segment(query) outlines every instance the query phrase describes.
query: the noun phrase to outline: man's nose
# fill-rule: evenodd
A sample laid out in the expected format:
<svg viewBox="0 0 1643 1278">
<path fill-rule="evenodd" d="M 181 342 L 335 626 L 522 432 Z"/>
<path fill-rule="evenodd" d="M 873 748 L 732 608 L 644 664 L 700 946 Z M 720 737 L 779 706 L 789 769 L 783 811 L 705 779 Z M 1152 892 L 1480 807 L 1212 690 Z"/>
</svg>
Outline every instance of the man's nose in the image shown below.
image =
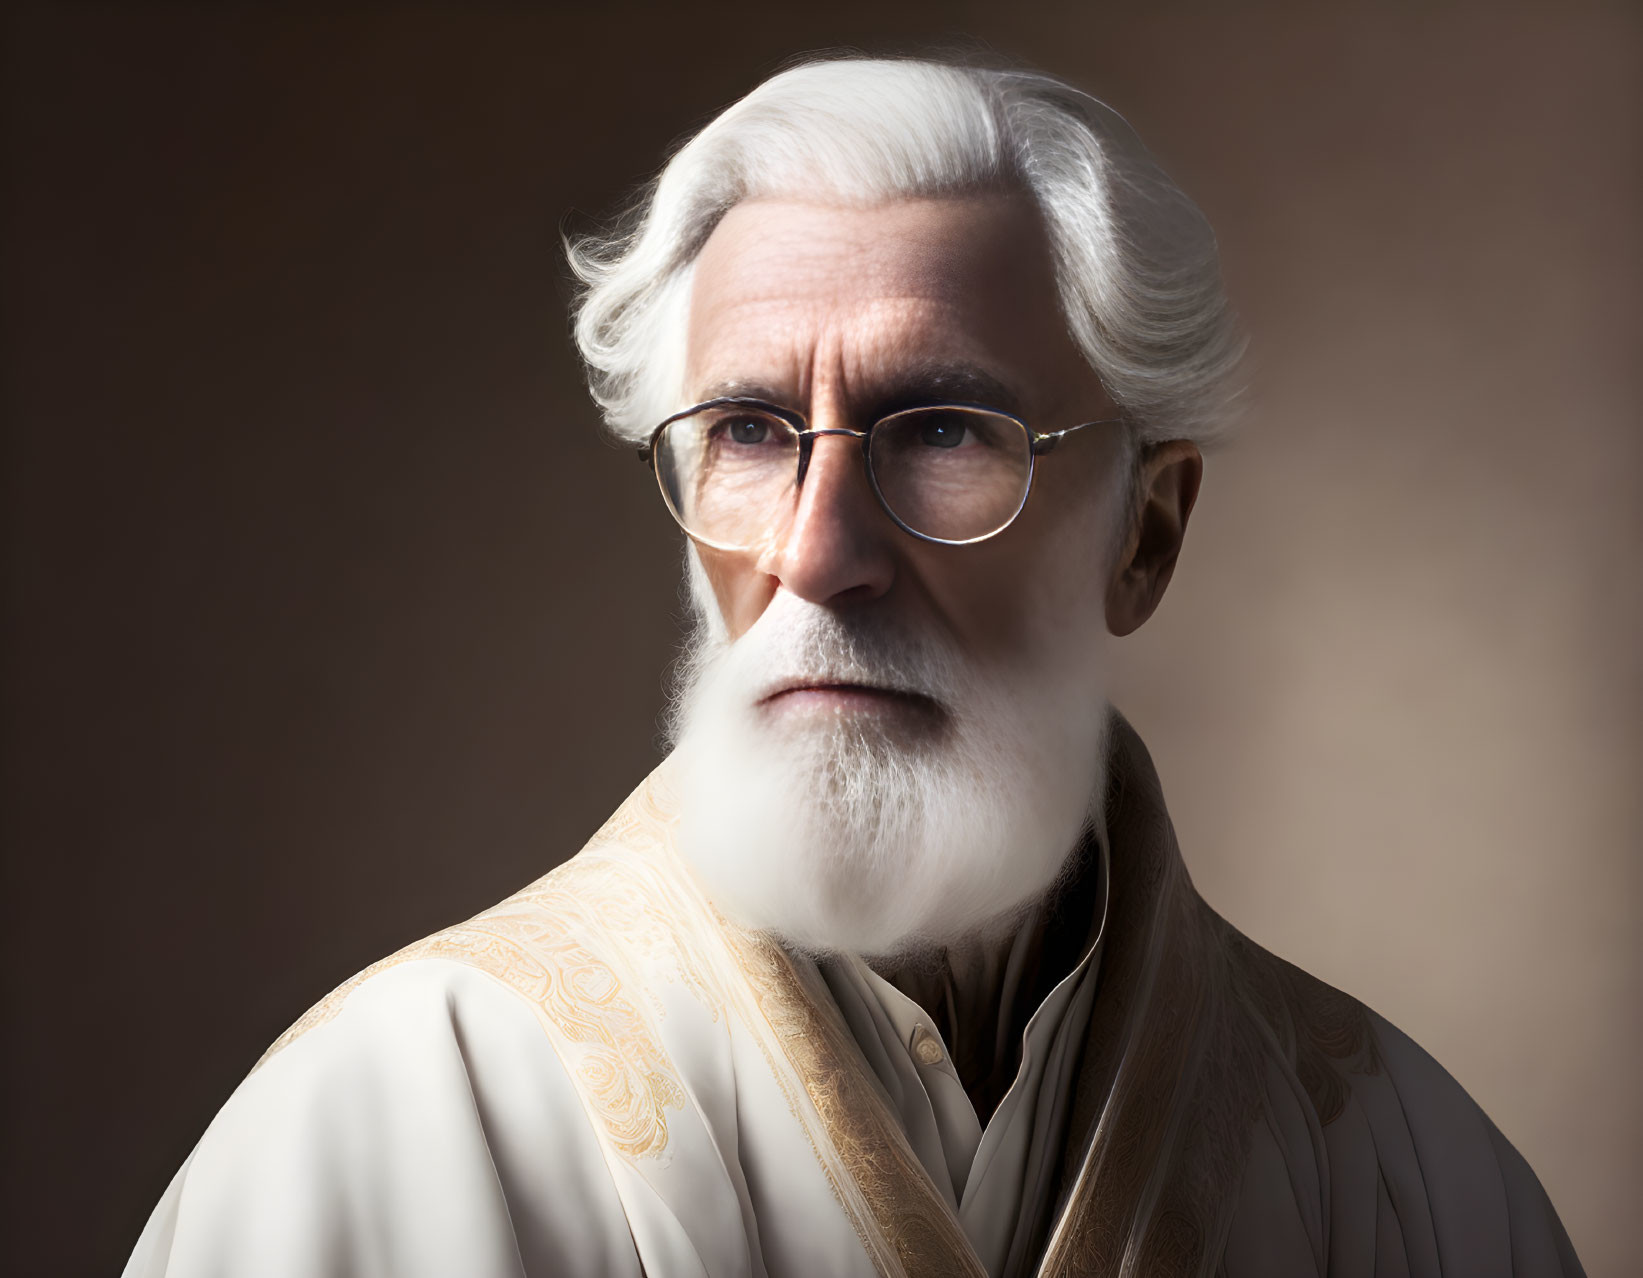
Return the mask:
<svg viewBox="0 0 1643 1278">
<path fill-rule="evenodd" d="M 878 597 L 887 591 L 894 576 L 893 537 L 899 532 L 879 504 L 870 486 L 859 438 L 842 435 L 816 436 L 791 523 L 767 554 L 764 568 L 790 592 L 815 604 Z"/>
</svg>

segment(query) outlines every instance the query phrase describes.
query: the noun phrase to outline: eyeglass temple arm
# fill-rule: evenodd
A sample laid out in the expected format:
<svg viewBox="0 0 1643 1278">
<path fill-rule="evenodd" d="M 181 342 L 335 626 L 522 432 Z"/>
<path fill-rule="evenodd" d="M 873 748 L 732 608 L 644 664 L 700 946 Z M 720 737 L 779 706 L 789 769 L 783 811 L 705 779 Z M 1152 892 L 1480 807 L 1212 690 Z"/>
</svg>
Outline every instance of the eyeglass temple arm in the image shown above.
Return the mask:
<svg viewBox="0 0 1643 1278">
<path fill-rule="evenodd" d="M 1034 455 L 1046 455 L 1053 451 L 1065 435 L 1093 426 L 1122 424 L 1122 417 L 1110 419 L 1100 419 L 1071 426 L 1055 432 L 1035 433 L 1032 438 L 1032 451 Z"/>
</svg>

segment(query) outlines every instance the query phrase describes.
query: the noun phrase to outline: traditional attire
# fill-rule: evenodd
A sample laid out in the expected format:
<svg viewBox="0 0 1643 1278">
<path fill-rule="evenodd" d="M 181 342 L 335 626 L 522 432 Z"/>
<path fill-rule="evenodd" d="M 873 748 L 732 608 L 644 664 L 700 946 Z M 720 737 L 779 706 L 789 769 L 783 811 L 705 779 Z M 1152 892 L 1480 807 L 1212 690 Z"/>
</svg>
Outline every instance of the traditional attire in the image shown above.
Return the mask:
<svg viewBox="0 0 1643 1278">
<path fill-rule="evenodd" d="M 1073 963 L 1027 1020 L 1016 1076 L 983 1130 L 933 1016 L 858 959 L 806 960 L 721 918 L 675 850 L 667 763 L 657 769 L 577 857 L 494 909 L 378 962 L 326 998 L 279 1039 L 225 1106 L 160 1201 L 125 1272 L 129 1277 L 391 1275 L 395 1278 L 515 1278 L 519 1276 L 1104 1275 L 1352 1276 L 1570 1275 L 1582 1272 L 1554 1210 L 1529 1167 L 1451 1077 L 1406 1036 L 1358 1003 L 1261 950 L 1213 913 L 1191 889 L 1145 748 L 1120 718 L 1115 720 L 1105 825 L 1088 840 L 1080 892 L 1047 902 L 1055 928 L 1078 928 Z M 1027 955 L 1006 956 L 1005 1000 L 1023 996 Z"/>
</svg>

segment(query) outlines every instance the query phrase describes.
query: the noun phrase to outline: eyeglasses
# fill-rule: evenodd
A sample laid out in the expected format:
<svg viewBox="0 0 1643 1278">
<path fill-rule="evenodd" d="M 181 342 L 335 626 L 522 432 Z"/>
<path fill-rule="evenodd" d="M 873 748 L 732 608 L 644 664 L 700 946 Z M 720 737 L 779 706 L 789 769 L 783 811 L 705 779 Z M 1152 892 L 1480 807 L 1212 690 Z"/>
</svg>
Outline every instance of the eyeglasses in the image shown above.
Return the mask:
<svg viewBox="0 0 1643 1278">
<path fill-rule="evenodd" d="M 1051 452 L 1065 435 L 1093 426 L 1119 424 L 1119 417 L 1088 422 L 1042 434 L 1008 413 L 972 404 L 938 403 L 890 413 L 861 431 L 840 428 L 810 429 L 801 414 L 754 398 L 724 397 L 691 407 L 663 421 L 638 451 L 640 459 L 652 467 L 668 509 L 687 534 L 709 547 L 735 551 L 760 547 L 784 530 L 794 515 L 816 437 L 834 435 L 859 438 L 870 486 L 883 509 L 900 528 L 922 541 L 948 545 L 971 545 L 1002 533 L 1025 507 L 1037 457 Z"/>
</svg>

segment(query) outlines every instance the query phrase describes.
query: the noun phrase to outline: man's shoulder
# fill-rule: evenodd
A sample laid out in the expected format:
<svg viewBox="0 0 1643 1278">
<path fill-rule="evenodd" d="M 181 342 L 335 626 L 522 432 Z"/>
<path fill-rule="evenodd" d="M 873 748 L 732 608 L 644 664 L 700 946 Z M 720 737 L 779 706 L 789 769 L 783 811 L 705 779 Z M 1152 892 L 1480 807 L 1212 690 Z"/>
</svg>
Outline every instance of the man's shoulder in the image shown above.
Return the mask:
<svg viewBox="0 0 1643 1278">
<path fill-rule="evenodd" d="M 1461 1114 L 1467 1123 L 1488 1123 L 1480 1107 L 1459 1082 L 1419 1043 L 1365 1003 L 1262 947 L 1228 926 L 1225 931 L 1230 962 L 1232 996 L 1258 1027 L 1269 1056 L 1285 1066 L 1322 1127 L 1327 1127 L 1377 1089 L 1395 1092 L 1402 1117 L 1412 1126 L 1449 1120 Z"/>
<path fill-rule="evenodd" d="M 653 775 L 621 806 L 580 851 L 537 880 L 480 913 L 416 941 L 364 968 L 313 1005 L 268 1048 L 259 1067 L 320 1027 L 332 1024 L 347 1007 L 354 1021 L 387 1017 L 403 1024 L 448 1025 L 456 1013 L 500 1009 L 510 1003 L 560 1021 L 591 1009 L 608 1015 L 657 974 L 676 975 L 687 963 L 682 951 L 700 945 L 700 936 L 683 934 L 679 899 L 694 894 L 687 877 L 669 852 L 665 832 L 666 815 L 656 799 L 657 778 Z"/>
<path fill-rule="evenodd" d="M 1363 1229 L 1393 1231 L 1410 1261 L 1498 1261 L 1502 1267 L 1484 1272 L 1579 1273 L 1579 1265 L 1555 1212 L 1532 1169 L 1455 1077 L 1415 1040 L 1369 1006 L 1226 928 L 1231 993 L 1264 1044 L 1264 1122 L 1256 1144 L 1268 1143 L 1285 1171 L 1281 1191 L 1292 1194 L 1297 1168 L 1310 1167 L 1299 1183 L 1315 1183 L 1320 1193 L 1339 1196 L 1347 1185 L 1368 1186 Z M 1337 1223 L 1344 1237 L 1350 1226 L 1344 1214 Z M 1245 1191 L 1259 1194 L 1257 1175 Z"/>
<path fill-rule="evenodd" d="M 552 874 L 491 910 L 414 943 L 363 970 L 320 1001 L 274 1044 L 218 1113 L 158 1206 L 128 1273 L 515 1273 L 519 1254 L 537 1257 L 533 1272 L 635 1273 L 628 1228 L 602 1144 L 601 1113 L 590 1108 L 577 1072 L 546 1024 L 550 989 L 571 999 L 606 995 L 595 973 L 577 981 L 549 971 L 543 949 L 575 943 L 575 919 L 554 920 L 549 906 L 566 893 Z M 530 1201 L 529 1213 L 509 1215 L 516 1201 Z"/>
</svg>

